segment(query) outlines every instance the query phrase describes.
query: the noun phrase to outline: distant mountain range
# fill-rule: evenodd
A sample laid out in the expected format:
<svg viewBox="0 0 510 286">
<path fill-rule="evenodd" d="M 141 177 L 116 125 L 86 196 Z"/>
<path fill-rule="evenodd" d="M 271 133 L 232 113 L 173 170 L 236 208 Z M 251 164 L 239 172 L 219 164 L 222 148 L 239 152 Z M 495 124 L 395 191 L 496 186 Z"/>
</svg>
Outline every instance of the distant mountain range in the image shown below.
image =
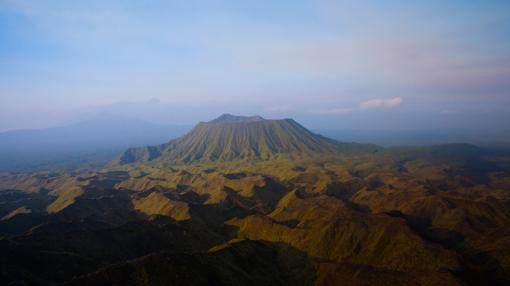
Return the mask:
<svg viewBox="0 0 510 286">
<path fill-rule="evenodd" d="M 311 132 L 292 119 L 267 120 L 259 116 L 236 116 L 229 114 L 224 114 L 214 120 L 197 124 L 189 133 L 182 137 L 171 141 L 165 144 L 155 146 L 129 149 L 119 157 L 118 163 L 123 164 L 161 160 L 168 162 L 181 163 L 243 160 L 268 160 L 282 156 L 301 157 L 333 154 L 345 151 L 357 151 L 361 150 L 365 152 L 379 149 L 374 145 L 339 142 Z"/>
<path fill-rule="evenodd" d="M 100 116 L 90 120 L 62 127 L 43 129 L 9 131 L 0 133 L 0 170 L 17 170 L 38 169 L 52 167 L 73 167 L 83 164 L 101 164 L 110 160 L 123 150 L 129 147 L 150 145 L 165 142 L 169 139 L 178 137 L 188 131 L 190 127 L 184 126 L 160 125 L 136 119 L 111 116 Z"/>
<path fill-rule="evenodd" d="M 510 148 L 510 132 L 495 132 L 487 130 L 451 129 L 417 130 L 350 130 L 346 129 L 342 130 L 328 129 L 318 129 L 313 131 L 337 140 L 349 141 L 361 143 L 370 143 L 385 146 L 407 146 L 411 145 L 420 146 L 439 144 L 464 143 L 473 144 L 480 146 L 492 148 Z"/>
<path fill-rule="evenodd" d="M 66 168 L 89 165 L 100 165 L 113 159 L 128 148 L 139 146 L 157 146 L 148 148 L 132 149 L 125 153 L 124 161 L 137 160 L 145 160 L 164 151 L 170 143 L 158 145 L 186 134 L 193 126 L 166 125 L 156 124 L 132 118 L 108 115 L 101 115 L 89 120 L 61 127 L 27 130 L 19 130 L 0 132 L 0 171 L 32 170 Z M 510 147 L 510 135 L 463 130 L 399 131 L 314 129 L 310 132 L 292 120 L 267 120 L 259 116 L 237 116 L 225 114 L 213 120 L 198 124 L 191 134 L 174 143 L 199 142 L 197 135 L 207 133 L 208 145 L 217 145 L 216 150 L 192 150 L 196 158 L 187 158 L 182 149 L 177 148 L 167 157 L 178 161 L 197 160 L 203 161 L 232 158 L 239 155 L 244 159 L 270 157 L 280 151 L 291 151 L 286 144 L 291 144 L 295 152 L 287 153 L 306 153 L 310 143 L 323 142 L 318 145 L 330 145 L 332 140 L 325 140 L 320 134 L 339 141 L 375 144 L 382 146 L 407 145 L 423 145 L 453 143 L 469 143 L 489 147 Z M 254 124 L 249 126 L 254 128 L 248 133 L 254 135 L 249 138 L 235 137 L 231 143 L 221 139 L 227 130 L 216 125 L 225 123 Z M 283 135 L 281 130 L 290 130 L 299 134 L 288 134 L 276 145 L 267 138 L 269 129 L 277 136 Z M 261 150 L 251 147 L 255 142 L 260 143 Z M 331 147 L 322 146 L 321 149 L 327 149 Z M 236 125 L 243 129 L 245 125 Z"/>
</svg>

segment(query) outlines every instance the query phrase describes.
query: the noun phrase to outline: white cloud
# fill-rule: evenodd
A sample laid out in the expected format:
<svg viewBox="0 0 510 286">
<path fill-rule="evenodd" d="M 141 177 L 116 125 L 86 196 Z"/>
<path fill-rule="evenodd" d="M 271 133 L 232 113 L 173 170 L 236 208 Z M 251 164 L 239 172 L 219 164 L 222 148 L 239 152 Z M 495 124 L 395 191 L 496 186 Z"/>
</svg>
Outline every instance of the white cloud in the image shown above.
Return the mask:
<svg viewBox="0 0 510 286">
<path fill-rule="evenodd" d="M 360 103 L 359 107 L 353 108 L 346 108 L 336 107 L 321 109 L 312 110 L 310 113 L 312 114 L 321 115 L 342 114 L 354 112 L 365 109 L 391 108 L 401 105 L 403 101 L 401 97 L 394 97 L 396 98 L 378 99 L 373 99 L 365 101 Z"/>
<path fill-rule="evenodd" d="M 382 99 L 374 99 L 366 101 L 360 103 L 360 108 L 363 109 L 367 109 L 386 108 L 390 108 L 398 106 L 402 104 L 402 98 L 400 97 L 394 97 L 396 98 Z"/>
</svg>

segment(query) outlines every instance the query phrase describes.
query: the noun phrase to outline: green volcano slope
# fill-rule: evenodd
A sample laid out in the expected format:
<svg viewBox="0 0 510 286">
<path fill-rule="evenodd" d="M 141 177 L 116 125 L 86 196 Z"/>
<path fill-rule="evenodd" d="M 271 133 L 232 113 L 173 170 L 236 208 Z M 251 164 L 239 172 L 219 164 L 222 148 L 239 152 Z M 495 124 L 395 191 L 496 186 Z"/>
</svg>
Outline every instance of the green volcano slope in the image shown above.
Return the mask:
<svg viewBox="0 0 510 286">
<path fill-rule="evenodd" d="M 115 163 L 120 164 L 127 164 L 140 162 L 159 161 L 178 163 L 210 162 L 221 161 L 246 160 L 250 161 L 259 160 L 269 160 L 281 157 L 298 158 L 308 158 L 321 155 L 326 156 L 344 152 L 364 152 L 379 149 L 375 146 L 351 143 L 343 143 L 312 133 L 292 119 L 274 120 L 265 120 L 258 116 L 250 117 L 240 117 L 229 115 L 223 115 L 218 118 L 209 122 L 202 122 L 195 126 L 187 135 L 162 145 L 156 146 L 130 149 L 121 155 Z"/>
</svg>

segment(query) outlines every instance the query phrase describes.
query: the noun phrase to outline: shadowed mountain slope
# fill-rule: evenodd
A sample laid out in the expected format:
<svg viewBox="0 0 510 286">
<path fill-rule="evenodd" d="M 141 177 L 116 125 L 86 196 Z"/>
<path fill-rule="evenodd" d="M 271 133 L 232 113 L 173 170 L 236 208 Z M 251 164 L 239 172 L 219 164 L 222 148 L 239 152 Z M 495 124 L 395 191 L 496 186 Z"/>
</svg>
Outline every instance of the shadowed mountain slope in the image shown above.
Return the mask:
<svg viewBox="0 0 510 286">
<path fill-rule="evenodd" d="M 162 145 L 129 149 L 121 155 L 115 163 L 124 164 L 162 160 L 169 162 L 182 163 L 242 160 L 266 160 L 276 158 L 282 155 L 301 158 L 309 156 L 324 155 L 330 155 L 342 152 L 370 152 L 378 149 L 377 146 L 351 143 L 342 143 L 313 133 L 308 130 L 292 119 L 272 120 L 266 120 L 259 116 L 248 117 L 225 114 L 209 122 L 200 122 L 186 135 Z"/>
<path fill-rule="evenodd" d="M 456 144 L 422 147 L 398 147 L 381 149 L 372 145 L 342 143 L 314 134 L 292 120 L 266 120 L 260 117 L 223 115 L 213 121 L 199 123 L 188 135 L 158 146 L 130 149 L 114 164 L 98 169 L 78 169 L 66 172 L 0 173 L 0 285 L 331 285 L 510 285 L 510 154 L 500 150 L 491 150 L 465 144 Z"/>
</svg>

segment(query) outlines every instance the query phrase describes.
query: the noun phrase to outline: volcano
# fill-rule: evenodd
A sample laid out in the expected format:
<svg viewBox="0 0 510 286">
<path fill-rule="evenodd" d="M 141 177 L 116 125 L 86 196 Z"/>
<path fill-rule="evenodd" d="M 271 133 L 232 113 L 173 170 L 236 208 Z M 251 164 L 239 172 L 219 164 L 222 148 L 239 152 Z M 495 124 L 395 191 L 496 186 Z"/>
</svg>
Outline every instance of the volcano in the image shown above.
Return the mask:
<svg viewBox="0 0 510 286">
<path fill-rule="evenodd" d="M 282 157 L 297 158 L 304 158 L 325 155 L 331 155 L 343 152 L 370 152 L 378 149 L 373 145 L 350 143 L 344 143 L 313 133 L 292 119 L 269 120 L 258 116 L 237 116 L 229 114 L 224 114 L 211 121 L 198 123 L 188 134 L 162 145 L 127 149 L 115 162 L 122 165 L 139 162 L 159 161 L 163 160 L 168 162 L 183 163 L 244 160 L 269 160 Z"/>
</svg>

